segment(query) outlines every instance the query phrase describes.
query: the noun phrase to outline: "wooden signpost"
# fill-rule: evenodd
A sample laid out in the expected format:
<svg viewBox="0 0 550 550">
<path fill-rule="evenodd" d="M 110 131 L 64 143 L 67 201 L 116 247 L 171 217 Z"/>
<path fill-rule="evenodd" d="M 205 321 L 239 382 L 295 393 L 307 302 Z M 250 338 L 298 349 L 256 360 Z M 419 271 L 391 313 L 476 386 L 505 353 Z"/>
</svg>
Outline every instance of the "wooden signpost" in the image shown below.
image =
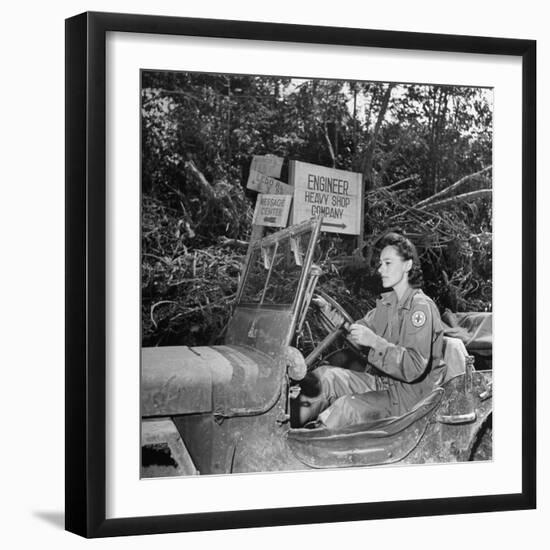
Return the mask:
<svg viewBox="0 0 550 550">
<path fill-rule="evenodd" d="M 247 184 L 247 188 L 257 191 L 260 193 L 292 195 L 294 190 L 292 186 L 282 182 L 270 176 L 264 174 L 255 170 L 251 169 L 250 172 Z"/>
<path fill-rule="evenodd" d="M 272 227 L 286 227 L 291 203 L 292 199 L 292 195 L 262 194 L 258 194 L 253 221 L 253 225 L 258 225 Z"/>
<path fill-rule="evenodd" d="M 250 172 L 254 171 L 273 178 L 280 178 L 282 168 L 284 159 L 271 154 L 265 155 L 254 155 L 250 167 Z"/>
<path fill-rule="evenodd" d="M 264 227 L 267 226 L 279 227 L 277 224 L 284 216 L 284 210 L 279 217 L 272 214 L 264 214 L 264 220 L 259 221 L 260 216 L 259 211 L 260 208 L 270 208 L 266 206 L 261 207 L 261 197 L 265 195 L 276 196 L 288 196 L 288 206 L 282 207 L 287 209 L 284 223 L 281 227 L 286 227 L 288 220 L 288 216 L 293 194 L 293 187 L 276 179 L 280 177 L 284 160 L 283 158 L 268 154 L 263 156 L 255 155 L 251 161 L 249 177 L 247 183 L 247 188 L 258 191 L 256 207 L 252 224 L 249 246 L 247 253 L 247 261 L 252 249 L 252 245 L 264 235 Z"/>
<path fill-rule="evenodd" d="M 293 161 L 290 173 L 294 189 L 293 224 L 309 219 L 314 216 L 323 216 L 322 230 L 326 232 L 354 235 L 362 235 L 362 213 L 363 191 L 362 174 L 312 164 L 298 161 Z"/>
<path fill-rule="evenodd" d="M 247 256 L 247 262 L 251 252 L 253 243 L 262 238 L 266 227 L 287 227 L 289 214 L 292 210 L 290 223 L 295 224 L 315 216 L 323 216 L 322 231 L 327 232 L 354 235 L 358 236 L 358 252 L 362 249 L 363 237 L 363 181 L 362 174 L 337 169 L 333 169 L 299 161 L 291 161 L 289 165 L 289 185 L 279 180 L 284 159 L 271 155 L 253 157 L 247 184 L 247 188 L 258 192 Z"/>
</svg>

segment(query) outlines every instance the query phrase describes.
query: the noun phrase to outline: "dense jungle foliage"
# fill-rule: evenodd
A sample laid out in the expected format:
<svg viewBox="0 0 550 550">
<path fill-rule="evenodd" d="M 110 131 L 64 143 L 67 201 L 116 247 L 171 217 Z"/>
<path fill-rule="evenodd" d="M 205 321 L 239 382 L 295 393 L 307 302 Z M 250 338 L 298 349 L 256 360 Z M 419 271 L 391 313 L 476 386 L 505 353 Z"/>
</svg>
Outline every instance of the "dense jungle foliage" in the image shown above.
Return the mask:
<svg viewBox="0 0 550 550">
<path fill-rule="evenodd" d="M 252 156 L 270 153 L 286 158 L 281 179 L 287 182 L 288 160 L 298 160 L 362 173 L 365 182 L 364 247 L 359 251 L 356 237 L 323 235 L 318 259 L 324 273 L 319 284 L 357 319 L 371 307 L 380 289 L 376 274 L 376 242 L 388 230 L 402 231 L 417 245 L 424 273 L 424 289 L 442 309 L 457 311 L 489 311 L 492 306 L 492 90 L 453 86 L 289 79 L 285 78 L 165 72 L 142 73 L 142 334 L 144 346 L 176 344 L 198 345 L 218 342 L 228 319 L 248 241 L 256 193 L 245 188 Z"/>
</svg>

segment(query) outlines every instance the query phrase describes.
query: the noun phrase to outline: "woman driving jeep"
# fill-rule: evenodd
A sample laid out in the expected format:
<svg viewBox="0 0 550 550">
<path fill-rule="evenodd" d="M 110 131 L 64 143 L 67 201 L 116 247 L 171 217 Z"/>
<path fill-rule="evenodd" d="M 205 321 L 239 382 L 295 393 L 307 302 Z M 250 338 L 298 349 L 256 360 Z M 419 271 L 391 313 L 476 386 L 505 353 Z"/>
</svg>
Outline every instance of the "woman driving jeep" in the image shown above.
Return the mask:
<svg viewBox="0 0 550 550">
<path fill-rule="evenodd" d="M 351 325 L 348 338 L 355 345 L 368 349 L 368 363 L 364 373 L 333 366 L 322 366 L 309 373 L 302 383 L 298 417 L 299 424 L 308 427 L 342 428 L 350 425 L 404 414 L 428 394 L 444 379 L 446 367 L 443 361 L 443 327 L 438 310 L 433 301 L 420 290 L 421 271 L 415 246 L 405 237 L 396 233 L 390 233 L 383 238 L 378 271 L 384 288 L 390 290 L 381 295 L 374 309 L 363 318 Z M 324 309 L 328 304 L 321 298 L 315 302 Z"/>
</svg>

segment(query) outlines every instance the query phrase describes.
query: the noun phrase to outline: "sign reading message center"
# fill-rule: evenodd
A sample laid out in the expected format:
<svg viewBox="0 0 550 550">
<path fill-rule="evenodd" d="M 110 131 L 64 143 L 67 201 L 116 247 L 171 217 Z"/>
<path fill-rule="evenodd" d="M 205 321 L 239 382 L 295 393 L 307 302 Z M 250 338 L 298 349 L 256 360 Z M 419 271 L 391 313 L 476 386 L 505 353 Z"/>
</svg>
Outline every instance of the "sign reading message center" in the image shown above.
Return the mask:
<svg viewBox="0 0 550 550">
<path fill-rule="evenodd" d="M 294 185 L 294 200 L 293 223 L 298 223 L 314 216 L 323 216 L 322 231 L 329 232 L 359 235 L 362 207 L 362 174 L 324 167 L 295 160 L 291 171 Z"/>
<path fill-rule="evenodd" d="M 258 194 L 256 204 L 253 220 L 254 225 L 274 227 L 286 227 L 287 223 L 292 199 L 292 195 L 262 194 Z"/>
</svg>

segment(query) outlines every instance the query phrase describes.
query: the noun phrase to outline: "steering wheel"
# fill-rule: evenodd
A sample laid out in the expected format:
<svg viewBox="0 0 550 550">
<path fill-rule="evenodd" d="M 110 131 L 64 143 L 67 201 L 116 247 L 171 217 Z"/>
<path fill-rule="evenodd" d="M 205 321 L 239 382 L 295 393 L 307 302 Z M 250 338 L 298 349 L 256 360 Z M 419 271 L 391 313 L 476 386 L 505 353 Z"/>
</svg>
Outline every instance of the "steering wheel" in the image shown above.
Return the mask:
<svg viewBox="0 0 550 550">
<path fill-rule="evenodd" d="M 313 300 L 318 297 L 322 298 L 327 303 L 330 308 L 327 312 L 322 312 L 319 307 L 319 321 L 327 333 L 332 331 L 337 326 L 341 324 L 345 321 L 349 324 L 353 324 L 354 321 L 344 308 L 334 299 L 321 290 L 317 290 L 313 296 Z"/>
<path fill-rule="evenodd" d="M 355 322 L 342 306 L 338 302 L 321 290 L 317 290 L 313 298 L 320 297 L 327 303 L 329 307 L 322 309 L 317 306 L 312 312 L 318 324 L 326 335 L 315 347 L 305 359 L 308 370 L 314 370 L 317 359 L 340 337 L 344 335 L 348 347 L 357 355 L 361 358 L 367 360 L 362 349 L 348 338 L 349 326 Z"/>
</svg>

